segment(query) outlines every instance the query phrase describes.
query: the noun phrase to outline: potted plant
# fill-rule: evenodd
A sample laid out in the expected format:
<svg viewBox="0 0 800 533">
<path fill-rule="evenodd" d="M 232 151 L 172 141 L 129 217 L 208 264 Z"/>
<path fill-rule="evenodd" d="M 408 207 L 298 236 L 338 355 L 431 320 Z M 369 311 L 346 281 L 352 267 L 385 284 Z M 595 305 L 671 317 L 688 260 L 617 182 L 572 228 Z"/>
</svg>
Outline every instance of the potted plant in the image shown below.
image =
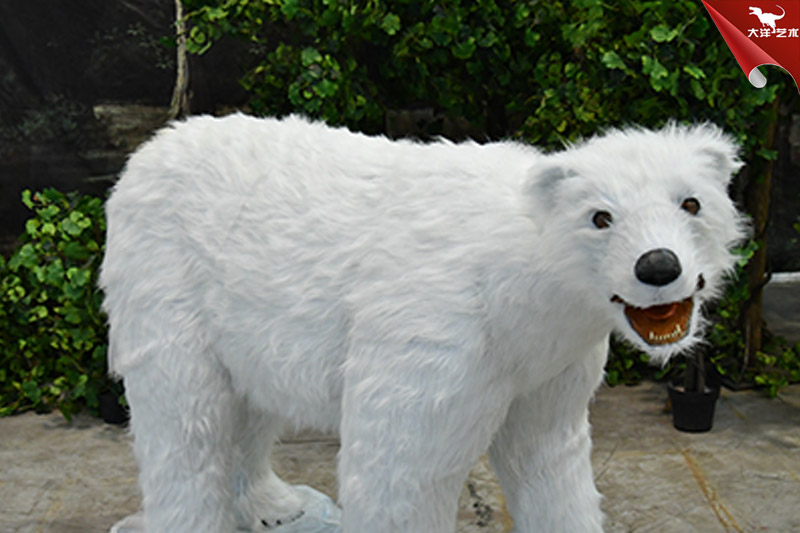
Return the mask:
<svg viewBox="0 0 800 533">
<path fill-rule="evenodd" d="M 118 425 L 123 425 L 127 423 L 130 417 L 129 410 L 124 395 L 124 384 L 120 381 L 108 380 L 97 397 L 100 416 L 106 423 Z"/>
<path fill-rule="evenodd" d="M 686 357 L 686 368 L 683 375 L 670 381 L 668 391 L 673 417 L 673 424 L 676 429 L 688 432 L 706 432 L 712 428 L 716 402 L 719 397 L 720 391 L 719 379 L 713 371 L 713 367 L 708 359 L 707 349 L 699 348 Z"/>
</svg>

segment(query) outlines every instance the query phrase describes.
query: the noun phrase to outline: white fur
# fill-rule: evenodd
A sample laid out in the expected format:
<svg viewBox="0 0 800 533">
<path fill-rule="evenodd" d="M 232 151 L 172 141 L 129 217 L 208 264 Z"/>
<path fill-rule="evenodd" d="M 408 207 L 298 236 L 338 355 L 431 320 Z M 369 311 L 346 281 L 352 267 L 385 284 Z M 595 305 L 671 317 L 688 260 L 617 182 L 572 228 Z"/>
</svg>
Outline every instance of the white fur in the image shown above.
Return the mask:
<svg viewBox="0 0 800 533">
<path fill-rule="evenodd" d="M 602 517 L 591 471 L 587 404 L 601 380 L 609 335 L 614 329 L 661 359 L 691 346 L 699 337 L 699 317 L 694 317 L 692 335 L 671 346 L 654 348 L 637 339 L 613 294 L 641 307 L 689 297 L 701 273 L 707 284 L 694 297 L 698 304 L 716 293 L 733 260 L 728 249 L 742 234 L 742 224 L 725 190 L 738 164 L 734 145 L 713 126 L 617 131 L 548 156 L 518 143 L 419 144 L 360 135 L 293 117 L 278 121 L 234 115 L 223 119 L 197 117 L 163 130 L 132 157 L 107 206 L 108 240 L 101 278 L 111 329 L 110 366 L 127 384 L 148 531 L 223 533 L 296 513 L 303 501 L 270 471 L 268 449 L 285 425 L 340 430 L 339 490 L 345 533 L 453 532 L 457 498 L 469 469 L 488 448 L 518 531 L 601 531 Z M 682 260 L 683 275 L 665 287 L 646 286 L 633 276 L 633 264 L 644 251 L 670 247 Z M 613 213 L 614 223 L 601 231 L 591 221 L 598 208 Z M 702 211 L 694 217 L 679 208 L 689 195 L 701 199 Z"/>
</svg>

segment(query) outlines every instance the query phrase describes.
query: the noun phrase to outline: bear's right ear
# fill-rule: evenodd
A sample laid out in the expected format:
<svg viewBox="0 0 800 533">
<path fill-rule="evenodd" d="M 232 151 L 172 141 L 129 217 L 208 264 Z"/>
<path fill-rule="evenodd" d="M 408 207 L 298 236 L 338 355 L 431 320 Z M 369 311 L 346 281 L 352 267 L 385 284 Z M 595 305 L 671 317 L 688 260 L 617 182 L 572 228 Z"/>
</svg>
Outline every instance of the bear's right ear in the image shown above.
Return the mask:
<svg viewBox="0 0 800 533">
<path fill-rule="evenodd" d="M 743 163 L 738 156 L 738 146 L 726 137 L 721 137 L 698 147 L 699 152 L 706 157 L 710 158 L 714 176 L 722 182 L 724 186 L 728 186 L 736 173 L 741 169 Z"/>
<path fill-rule="evenodd" d="M 528 172 L 524 189 L 532 206 L 539 212 L 546 212 L 550 210 L 555 203 L 558 188 L 561 182 L 576 173 L 558 162 L 542 158 L 542 160 L 532 167 Z"/>
<path fill-rule="evenodd" d="M 742 167 L 743 163 L 739 158 L 740 148 L 731 136 L 724 133 L 722 129 L 710 123 L 705 123 L 686 129 L 686 134 L 688 141 L 694 150 L 707 160 L 713 176 L 719 180 L 724 186 L 728 186 L 732 178 Z"/>
</svg>

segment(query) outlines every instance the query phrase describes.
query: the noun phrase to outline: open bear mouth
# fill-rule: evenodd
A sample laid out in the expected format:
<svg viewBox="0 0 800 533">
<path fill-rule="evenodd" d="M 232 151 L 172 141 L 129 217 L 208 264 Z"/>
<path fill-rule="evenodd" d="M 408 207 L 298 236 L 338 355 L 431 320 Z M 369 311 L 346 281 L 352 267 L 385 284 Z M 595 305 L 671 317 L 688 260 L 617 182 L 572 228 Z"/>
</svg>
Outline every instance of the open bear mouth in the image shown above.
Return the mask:
<svg viewBox="0 0 800 533">
<path fill-rule="evenodd" d="M 651 345 L 665 345 L 679 341 L 688 334 L 694 298 L 690 297 L 685 300 L 643 308 L 632 306 L 620 300 L 625 306 L 624 311 L 630 325 L 645 342 Z"/>
<path fill-rule="evenodd" d="M 689 333 L 691 317 L 694 304 L 693 295 L 683 300 L 643 308 L 630 305 L 617 295 L 611 298 L 612 302 L 624 304 L 624 312 L 629 323 L 636 333 L 649 345 L 665 345 L 677 342 L 682 339 Z M 705 281 L 701 273 L 698 277 L 696 291 L 702 290 L 705 285 Z"/>
</svg>

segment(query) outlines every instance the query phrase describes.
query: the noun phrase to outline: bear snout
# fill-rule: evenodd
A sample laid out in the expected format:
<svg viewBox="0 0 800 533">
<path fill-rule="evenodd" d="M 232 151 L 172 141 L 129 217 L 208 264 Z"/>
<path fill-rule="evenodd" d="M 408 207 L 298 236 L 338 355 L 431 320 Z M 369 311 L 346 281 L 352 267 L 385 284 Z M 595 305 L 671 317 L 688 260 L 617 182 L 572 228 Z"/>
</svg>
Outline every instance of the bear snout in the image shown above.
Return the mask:
<svg viewBox="0 0 800 533">
<path fill-rule="evenodd" d="M 635 265 L 634 271 L 637 279 L 646 284 L 657 286 L 663 286 L 669 284 L 680 276 L 682 269 L 680 262 L 675 253 L 668 249 L 664 248 L 657 248 L 649 251 L 640 256 Z"/>
</svg>

